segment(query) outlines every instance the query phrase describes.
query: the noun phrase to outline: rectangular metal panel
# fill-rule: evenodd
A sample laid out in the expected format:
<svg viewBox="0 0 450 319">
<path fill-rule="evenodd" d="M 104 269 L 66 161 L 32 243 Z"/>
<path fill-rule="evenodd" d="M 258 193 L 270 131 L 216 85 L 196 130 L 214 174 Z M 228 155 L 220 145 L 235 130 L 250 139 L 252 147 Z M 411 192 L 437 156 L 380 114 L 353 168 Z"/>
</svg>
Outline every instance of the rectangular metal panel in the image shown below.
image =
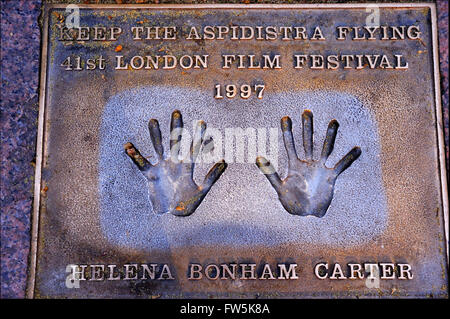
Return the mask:
<svg viewBox="0 0 450 319">
<path fill-rule="evenodd" d="M 54 297 L 161 297 L 165 298 L 194 297 L 447 297 L 447 261 L 448 207 L 437 61 L 435 9 L 431 4 L 331 5 L 71 5 L 48 5 L 44 9 L 41 86 L 32 251 L 28 297 Z M 200 145 L 196 128 L 207 127 Z M 194 155 L 199 147 L 195 165 L 190 165 L 192 140 Z M 178 145 L 182 159 L 174 160 Z"/>
</svg>

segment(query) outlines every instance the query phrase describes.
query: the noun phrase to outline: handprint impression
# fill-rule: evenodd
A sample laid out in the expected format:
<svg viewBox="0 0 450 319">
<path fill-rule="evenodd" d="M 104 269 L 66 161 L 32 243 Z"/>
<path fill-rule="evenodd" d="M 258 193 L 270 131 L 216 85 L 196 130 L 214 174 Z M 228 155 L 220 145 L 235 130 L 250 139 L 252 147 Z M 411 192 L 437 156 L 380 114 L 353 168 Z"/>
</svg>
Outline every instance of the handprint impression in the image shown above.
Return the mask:
<svg viewBox="0 0 450 319">
<path fill-rule="evenodd" d="M 206 123 L 202 121 L 199 122 L 191 145 L 190 154 L 190 161 L 184 162 L 178 159 L 180 150 L 181 132 L 183 127 L 183 123 L 181 113 L 176 109 L 172 114 L 170 129 L 171 133 L 170 146 L 170 157 L 165 159 L 163 147 L 161 141 L 161 133 L 157 119 L 151 119 L 148 125 L 151 139 L 159 161 L 158 163 L 153 165 L 145 158 L 139 152 L 132 143 L 126 143 L 124 147 L 125 151 L 148 181 L 149 193 L 154 212 L 161 213 L 169 212 L 178 216 L 190 216 L 200 204 L 213 185 L 225 170 L 228 166 L 223 160 L 215 164 L 207 174 L 201 186 L 197 185 L 193 179 L 193 175 L 195 162 L 203 142 L 204 135 L 206 128 Z"/>
<path fill-rule="evenodd" d="M 278 194 L 280 202 L 287 211 L 291 214 L 303 216 L 312 215 L 319 217 L 323 217 L 331 203 L 334 191 L 334 187 L 337 177 L 349 167 L 361 154 L 361 148 L 355 147 L 336 164 L 333 169 L 325 166 L 328 157 L 332 153 L 339 124 L 335 119 L 329 123 L 320 159 L 316 161 L 312 160 L 313 148 L 313 116 L 311 111 L 305 110 L 302 115 L 303 139 L 303 143 L 306 159 L 305 161 L 298 159 L 293 138 L 292 127 L 292 122 L 290 118 L 286 116 L 281 119 L 281 127 L 283 134 L 283 138 L 288 157 L 288 173 L 285 179 L 281 180 L 278 174 L 270 163 L 263 157 L 256 158 L 256 164 L 266 176 Z"/>
</svg>

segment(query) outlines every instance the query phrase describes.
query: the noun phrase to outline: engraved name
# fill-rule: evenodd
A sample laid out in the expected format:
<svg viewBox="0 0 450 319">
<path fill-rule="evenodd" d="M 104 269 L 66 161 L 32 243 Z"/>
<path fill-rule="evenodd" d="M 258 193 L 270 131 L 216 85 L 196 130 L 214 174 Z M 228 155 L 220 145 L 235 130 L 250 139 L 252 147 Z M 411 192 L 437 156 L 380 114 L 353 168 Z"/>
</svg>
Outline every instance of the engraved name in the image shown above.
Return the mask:
<svg viewBox="0 0 450 319">
<path fill-rule="evenodd" d="M 267 263 L 260 264 L 252 263 L 227 263 L 202 265 L 198 263 L 190 263 L 187 267 L 186 275 L 188 280 L 296 280 L 301 278 L 298 263 L 281 263 L 274 265 Z M 69 274 L 66 279 L 70 281 L 107 281 L 130 280 L 175 280 L 173 268 L 168 264 L 147 263 L 143 264 L 133 263 L 124 265 L 108 264 L 77 264 L 68 265 L 66 270 Z M 343 265 L 337 263 L 333 264 L 325 262 L 320 262 L 315 265 L 312 270 L 314 277 L 320 280 L 343 280 L 347 279 L 354 280 L 372 279 L 389 280 L 410 280 L 414 278 L 411 265 L 404 263 L 350 263 Z"/>
</svg>

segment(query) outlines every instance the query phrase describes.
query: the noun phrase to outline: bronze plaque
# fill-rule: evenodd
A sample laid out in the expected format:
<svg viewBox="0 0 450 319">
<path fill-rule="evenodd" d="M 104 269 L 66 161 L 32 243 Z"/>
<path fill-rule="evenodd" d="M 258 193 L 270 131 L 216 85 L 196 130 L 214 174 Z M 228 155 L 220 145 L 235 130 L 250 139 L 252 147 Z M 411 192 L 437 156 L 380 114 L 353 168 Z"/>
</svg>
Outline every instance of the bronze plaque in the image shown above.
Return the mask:
<svg viewBox="0 0 450 319">
<path fill-rule="evenodd" d="M 44 6 L 41 89 L 32 253 L 28 296 L 38 298 L 56 297 L 83 298 L 112 297 L 140 298 L 255 297 L 269 298 L 358 297 L 448 297 L 447 259 L 448 207 L 436 54 L 436 16 L 433 4 L 333 5 L 50 5 Z"/>
</svg>

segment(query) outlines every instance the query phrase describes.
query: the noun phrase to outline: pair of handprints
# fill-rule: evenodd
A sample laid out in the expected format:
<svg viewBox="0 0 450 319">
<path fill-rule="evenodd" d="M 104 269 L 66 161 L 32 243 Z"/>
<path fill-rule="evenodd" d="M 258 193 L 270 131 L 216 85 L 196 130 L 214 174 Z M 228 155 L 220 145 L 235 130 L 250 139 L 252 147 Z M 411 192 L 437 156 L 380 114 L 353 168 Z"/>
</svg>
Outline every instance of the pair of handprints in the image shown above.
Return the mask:
<svg viewBox="0 0 450 319">
<path fill-rule="evenodd" d="M 302 115 L 302 132 L 305 160 L 299 159 L 296 150 L 292 130 L 292 121 L 288 116 L 281 118 L 281 127 L 288 158 L 288 172 L 286 177 L 283 181 L 270 162 L 263 157 L 257 157 L 256 164 L 275 190 L 282 205 L 290 214 L 303 216 L 312 215 L 318 217 L 324 217 L 332 201 L 335 183 L 338 176 L 348 168 L 361 154 L 361 148 L 355 147 L 349 152 L 332 168 L 326 167 L 326 162 L 333 150 L 339 125 L 336 120 L 330 121 L 319 160 L 313 160 L 313 115 L 311 111 L 305 110 Z M 223 160 L 215 164 L 206 175 L 202 183 L 198 185 L 193 179 L 196 160 L 202 146 L 212 141 L 204 141 L 206 123 L 202 121 L 198 122 L 194 138 L 191 144 L 189 161 L 179 160 L 181 134 L 171 134 L 170 145 L 170 155 L 165 157 L 159 124 L 156 119 L 150 119 L 148 126 L 151 140 L 159 161 L 155 164 L 150 163 L 138 150 L 132 143 L 125 143 L 125 152 L 131 158 L 148 182 L 150 198 L 154 211 L 160 213 L 169 212 L 177 216 L 190 216 L 201 203 L 214 184 L 226 170 L 227 164 Z M 170 128 L 170 132 L 181 131 L 183 127 L 183 122 L 181 112 L 176 109 L 172 114 Z"/>
</svg>

